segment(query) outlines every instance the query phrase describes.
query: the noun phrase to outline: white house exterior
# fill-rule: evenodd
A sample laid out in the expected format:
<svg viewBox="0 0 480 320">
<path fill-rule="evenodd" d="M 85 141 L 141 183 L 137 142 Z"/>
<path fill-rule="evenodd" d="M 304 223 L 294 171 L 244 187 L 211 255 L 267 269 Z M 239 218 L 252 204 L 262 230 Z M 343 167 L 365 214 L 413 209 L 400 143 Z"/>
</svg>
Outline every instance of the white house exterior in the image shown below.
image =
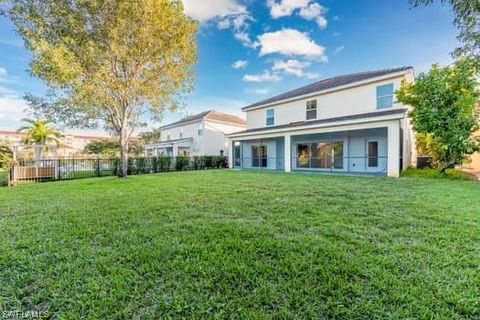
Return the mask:
<svg viewBox="0 0 480 320">
<path fill-rule="evenodd" d="M 229 164 L 231 168 L 249 168 L 291 171 L 309 171 L 370 174 L 379 174 L 398 177 L 402 169 L 414 164 L 416 157 L 413 135 L 407 114 L 409 107 L 396 102 L 394 92 L 400 87 L 402 80 L 415 81 L 412 67 L 395 68 L 344 75 L 323 80 L 314 83 L 247 106 L 242 109 L 246 114 L 247 123 L 246 130 L 229 135 L 231 148 L 229 148 Z"/>
<path fill-rule="evenodd" d="M 145 146 L 145 153 L 146 157 L 163 155 L 168 156 L 213 155 L 227 155 L 228 145 L 228 140 L 225 135 L 236 132 L 245 130 L 245 120 L 237 116 L 212 110 L 211 110 L 187 117 L 179 121 L 161 127 L 161 136 L 160 141 Z"/>
</svg>

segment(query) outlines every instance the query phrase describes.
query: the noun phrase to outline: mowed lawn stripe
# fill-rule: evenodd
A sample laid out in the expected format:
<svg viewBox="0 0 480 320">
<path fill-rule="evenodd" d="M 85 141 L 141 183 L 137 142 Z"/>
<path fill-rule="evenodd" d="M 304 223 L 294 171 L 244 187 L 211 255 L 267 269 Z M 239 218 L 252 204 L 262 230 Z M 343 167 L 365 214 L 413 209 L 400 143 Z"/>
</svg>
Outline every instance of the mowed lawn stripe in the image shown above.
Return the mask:
<svg viewBox="0 0 480 320">
<path fill-rule="evenodd" d="M 473 182 L 409 178 L 361 177 L 332 175 L 216 170 L 134 176 L 127 179 L 106 178 L 39 184 L 0 190 L 0 271 L 0 295 L 2 310 L 24 310 L 47 309 L 51 317 L 78 318 L 152 318 L 156 317 L 229 318 L 476 318 L 480 317 L 480 184 Z"/>
</svg>

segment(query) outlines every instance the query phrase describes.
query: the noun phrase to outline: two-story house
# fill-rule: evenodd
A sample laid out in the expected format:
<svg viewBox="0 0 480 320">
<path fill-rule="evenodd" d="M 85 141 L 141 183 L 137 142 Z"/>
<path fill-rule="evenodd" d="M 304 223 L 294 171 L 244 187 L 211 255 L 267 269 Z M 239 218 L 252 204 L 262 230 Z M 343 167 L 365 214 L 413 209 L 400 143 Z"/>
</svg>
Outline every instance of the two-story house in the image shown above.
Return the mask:
<svg viewBox="0 0 480 320">
<path fill-rule="evenodd" d="M 212 155 L 227 155 L 228 145 L 228 140 L 225 135 L 236 132 L 245 130 L 245 120 L 237 116 L 231 114 L 210 110 L 203 112 L 166 125 L 160 128 L 161 132 L 160 141 L 145 146 L 145 156 L 158 156 L 162 155 L 169 156 Z"/>
<path fill-rule="evenodd" d="M 242 109 L 246 113 L 247 125 L 246 130 L 229 135 L 232 146 L 229 150 L 231 168 L 250 168 L 283 170 L 287 172 L 294 171 L 321 171 L 344 173 L 386 174 L 390 176 L 399 176 L 401 170 L 411 165 L 416 153 L 412 131 L 407 115 L 408 107 L 395 101 L 395 92 L 401 85 L 401 81 L 414 81 L 413 67 L 394 68 L 343 75 L 322 80 L 247 106 Z"/>
</svg>

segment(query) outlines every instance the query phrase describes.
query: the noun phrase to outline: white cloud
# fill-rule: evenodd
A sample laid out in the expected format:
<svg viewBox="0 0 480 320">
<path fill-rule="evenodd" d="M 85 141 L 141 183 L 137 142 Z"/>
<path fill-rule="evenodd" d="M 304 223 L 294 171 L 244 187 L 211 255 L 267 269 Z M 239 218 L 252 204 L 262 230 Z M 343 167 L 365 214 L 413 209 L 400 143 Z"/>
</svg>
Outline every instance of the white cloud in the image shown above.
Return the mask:
<svg viewBox="0 0 480 320">
<path fill-rule="evenodd" d="M 237 69 L 245 68 L 247 66 L 248 62 L 249 61 L 243 60 L 238 60 L 236 61 L 232 64 L 232 68 Z"/>
<path fill-rule="evenodd" d="M 281 80 L 282 78 L 277 74 L 266 70 L 261 74 L 245 74 L 242 80 L 246 82 L 276 82 Z"/>
<path fill-rule="evenodd" d="M 183 0 L 186 14 L 202 23 L 212 20 L 215 20 L 219 29 L 225 29 L 232 28 L 234 37 L 247 47 L 256 48 L 257 44 L 251 40 L 248 31 L 250 26 L 250 22 L 255 20 L 253 18 L 245 6 L 236 0 Z"/>
<path fill-rule="evenodd" d="M 279 60 L 275 61 L 274 66 L 273 64 L 272 70 L 277 71 L 283 71 L 287 74 L 292 74 L 297 76 L 300 77 L 303 75 L 303 69 L 308 67 L 312 64 L 309 62 L 302 62 L 298 60 L 291 59 L 286 61 Z"/>
<path fill-rule="evenodd" d="M 286 16 L 290 16 L 296 10 L 305 7 L 309 4 L 310 0 L 281 0 L 278 2 L 275 0 L 268 0 L 267 5 L 270 9 L 270 13 L 273 18 L 278 18 Z"/>
<path fill-rule="evenodd" d="M 289 75 L 294 75 L 298 77 L 305 77 L 309 79 L 316 78 L 320 75 L 313 73 L 305 72 L 304 69 L 310 67 L 311 63 L 309 62 L 303 62 L 293 59 L 285 61 L 280 60 L 276 60 L 272 68 L 273 72 L 277 72 L 281 71 Z"/>
<path fill-rule="evenodd" d="M 341 46 L 336 47 L 334 53 L 337 54 L 343 51 L 345 47 L 343 45 Z"/>
<path fill-rule="evenodd" d="M 317 24 L 320 28 L 325 28 L 328 22 L 325 17 L 325 13 L 328 11 L 323 6 L 316 2 L 312 2 L 311 0 L 280 0 L 278 3 L 277 0 L 268 0 L 267 5 L 270 10 L 270 15 L 274 18 L 278 18 L 286 16 L 291 16 L 296 10 L 300 17 L 306 20 L 315 20 Z"/>
<path fill-rule="evenodd" d="M 19 126 L 22 118 L 26 116 L 24 110 L 28 108 L 27 104 L 22 98 L 12 95 L 0 95 L 0 126 L 5 127 L 14 128 Z"/>
<path fill-rule="evenodd" d="M 277 53 L 289 56 L 303 56 L 308 58 L 317 59 L 324 62 L 328 62 L 328 58 L 325 52 L 325 48 L 322 46 L 317 44 L 311 39 L 307 33 L 303 33 L 295 29 L 284 29 L 274 32 L 264 33 L 258 37 L 259 46 L 261 47 L 260 52 L 260 56 L 275 53 Z"/>
<path fill-rule="evenodd" d="M 270 89 L 268 88 L 257 88 L 259 89 L 255 89 L 251 90 L 252 93 L 260 95 L 265 95 L 269 93 L 270 91 Z"/>
<path fill-rule="evenodd" d="M 253 48 L 254 49 L 258 47 L 258 42 L 256 42 L 252 41 L 250 37 L 247 33 L 243 31 L 239 31 L 234 33 L 234 37 L 241 42 L 244 46 Z"/>
<path fill-rule="evenodd" d="M 328 22 L 327 21 L 324 16 L 320 16 L 315 19 L 317 24 L 321 29 L 326 28 Z"/>
<path fill-rule="evenodd" d="M 200 22 L 205 22 L 211 19 L 216 18 L 223 18 L 230 15 L 234 15 L 243 14 L 247 12 L 246 8 L 235 0 L 183 0 L 185 11 L 186 14 L 194 19 L 198 20 Z"/>
<path fill-rule="evenodd" d="M 322 6 L 317 3 L 312 3 L 307 6 L 301 8 L 299 12 L 299 15 L 303 18 L 308 20 L 312 20 L 314 19 L 325 12 L 325 10 Z"/>
<path fill-rule="evenodd" d="M 3 77 L 7 75 L 7 70 L 5 68 L 1 67 L 0 68 L 0 77 Z"/>
</svg>

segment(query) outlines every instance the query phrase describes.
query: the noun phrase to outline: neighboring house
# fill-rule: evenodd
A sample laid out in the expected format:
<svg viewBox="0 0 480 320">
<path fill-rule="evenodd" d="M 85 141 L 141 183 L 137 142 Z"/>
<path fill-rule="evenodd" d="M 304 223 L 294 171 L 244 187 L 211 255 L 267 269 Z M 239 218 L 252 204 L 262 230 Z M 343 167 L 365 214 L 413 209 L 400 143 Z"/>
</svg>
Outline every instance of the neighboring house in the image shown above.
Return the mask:
<svg viewBox="0 0 480 320">
<path fill-rule="evenodd" d="M 61 137 L 60 142 L 56 149 L 56 155 L 62 157 L 75 156 L 73 155 L 83 154 L 84 148 L 87 144 L 93 141 L 100 140 L 111 139 L 112 137 L 106 134 L 99 133 L 95 132 L 91 133 L 67 132 L 63 132 Z M 13 130 L 0 130 L 0 141 L 11 147 L 18 147 L 22 145 L 22 141 L 24 134 Z"/>
<path fill-rule="evenodd" d="M 314 83 L 247 106 L 242 109 L 246 113 L 247 123 L 247 130 L 228 135 L 232 146 L 229 150 L 231 168 L 258 168 L 291 171 L 321 171 L 347 173 L 385 174 L 398 177 L 402 169 L 415 164 L 416 154 L 412 131 L 407 115 L 408 107 L 396 102 L 394 93 L 400 86 L 402 80 L 415 81 L 412 67 L 394 68 L 343 75 L 319 81 Z"/>
<path fill-rule="evenodd" d="M 147 157 L 163 155 L 170 156 L 209 155 L 227 155 L 228 145 L 228 140 L 225 135 L 231 133 L 237 132 L 245 129 L 245 120 L 237 116 L 212 110 L 209 110 L 183 119 L 161 127 L 161 138 L 159 142 L 151 144 L 145 145 L 145 154 Z"/>
<path fill-rule="evenodd" d="M 480 170 L 480 152 L 476 152 L 469 156 L 469 161 L 465 163 L 464 163 L 463 167 L 466 168 L 471 169 Z M 480 138 L 480 130 L 478 130 L 474 133 L 473 137 L 478 137 L 479 140 Z"/>
</svg>

